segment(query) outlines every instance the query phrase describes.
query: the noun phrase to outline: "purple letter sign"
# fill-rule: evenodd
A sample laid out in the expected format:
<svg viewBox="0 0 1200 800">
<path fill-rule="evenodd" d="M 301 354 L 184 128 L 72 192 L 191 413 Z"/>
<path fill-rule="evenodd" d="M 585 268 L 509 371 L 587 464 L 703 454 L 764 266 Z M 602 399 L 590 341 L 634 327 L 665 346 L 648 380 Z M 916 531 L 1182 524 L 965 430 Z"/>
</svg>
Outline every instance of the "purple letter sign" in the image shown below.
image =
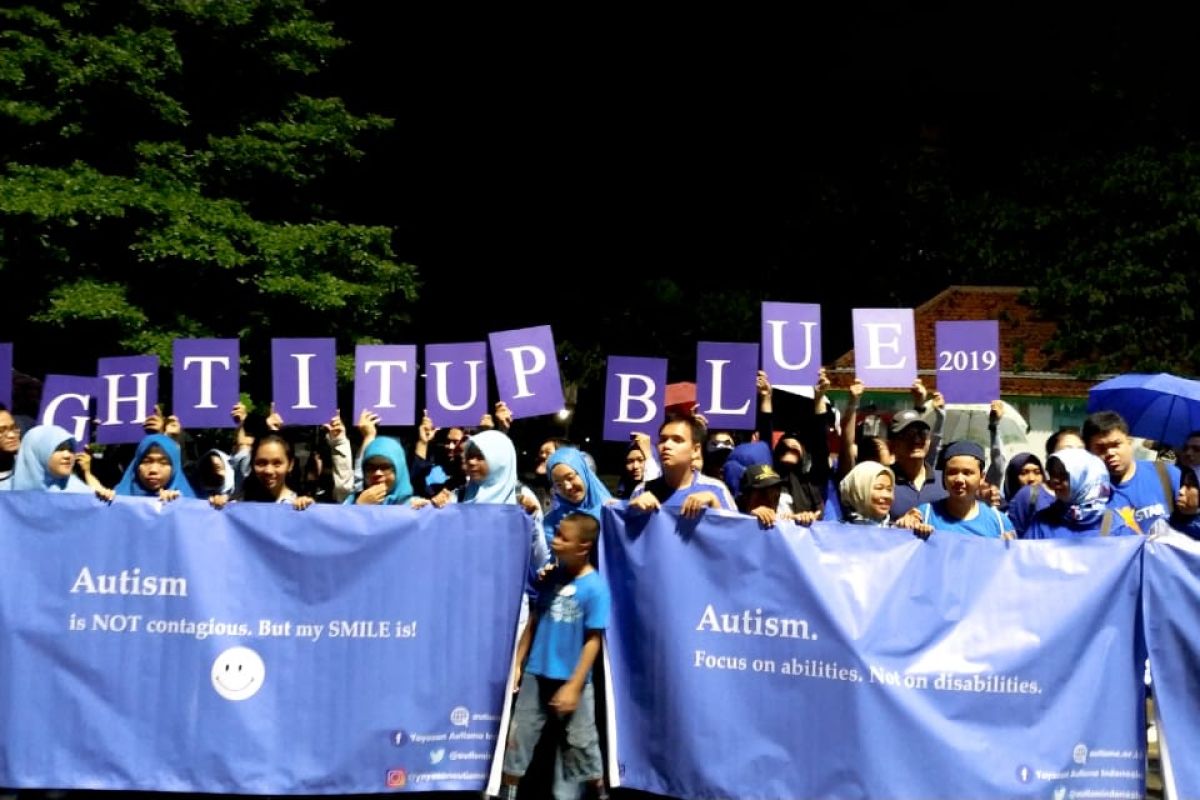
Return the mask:
<svg viewBox="0 0 1200 800">
<path fill-rule="evenodd" d="M 937 388 L 949 403 L 987 403 L 1000 398 L 999 330 L 997 321 L 938 321 L 935 326 L 936 340 Z"/>
<path fill-rule="evenodd" d="M 173 391 L 172 410 L 184 428 L 226 428 L 237 427 L 230 414 L 233 407 L 239 400 L 239 343 L 237 339 L 180 339 L 173 342 Z"/>
<path fill-rule="evenodd" d="M 810 389 L 816 383 L 821 365 L 821 349 L 820 306 L 815 304 L 764 302 L 762 306 L 762 366 L 773 388 L 796 393 L 803 388 Z"/>
<path fill-rule="evenodd" d="M 335 340 L 331 338 L 272 338 L 272 361 L 273 395 L 276 410 L 286 425 L 319 425 L 328 422 L 337 410 L 336 387 Z"/>
<path fill-rule="evenodd" d="M 870 388 L 909 388 L 917 376 L 914 317 L 912 309 L 854 309 L 852 313 L 856 376 Z"/>
<path fill-rule="evenodd" d="M 697 402 L 711 429 L 736 429 L 751 430 L 755 428 L 756 413 L 758 348 L 757 344 L 699 342 L 697 350 Z"/>
<path fill-rule="evenodd" d="M 39 423 L 57 425 L 69 431 L 76 440 L 80 451 L 90 441 L 91 409 L 92 400 L 101 392 L 101 381 L 95 377 L 71 376 L 50 374 L 46 376 L 43 387 L 41 406 L 38 415 Z"/>
<path fill-rule="evenodd" d="M 564 408 L 564 399 L 552 332 L 549 325 L 531 328 L 489 333 L 490 350 L 500 399 L 506 403 L 515 418 L 519 418 L 556 413 Z"/>
<path fill-rule="evenodd" d="M 668 362 L 664 359 L 610 356 L 607 365 L 603 438 L 608 441 L 628 441 L 633 433 L 645 433 L 655 442 L 664 417 L 665 396 Z"/>
<path fill-rule="evenodd" d="M 153 411 L 157 400 L 158 360 L 156 356 L 130 356 L 98 359 L 98 376 L 102 387 L 99 397 L 97 443 L 106 444 L 139 442 L 146 434 L 142 424 Z"/>
<path fill-rule="evenodd" d="M 356 369 L 352 419 L 357 419 L 363 410 L 368 410 L 378 415 L 381 425 L 415 425 L 416 361 L 416 345 L 357 345 L 355 353 Z"/>
<path fill-rule="evenodd" d="M 12 407 L 13 371 L 13 343 L 2 343 L 0 347 L 0 403 L 11 410 Z"/>
<path fill-rule="evenodd" d="M 487 346 L 483 341 L 474 343 L 430 345 L 425 346 L 426 408 L 434 424 L 439 427 L 454 426 L 476 426 L 488 409 L 486 364 Z"/>
</svg>

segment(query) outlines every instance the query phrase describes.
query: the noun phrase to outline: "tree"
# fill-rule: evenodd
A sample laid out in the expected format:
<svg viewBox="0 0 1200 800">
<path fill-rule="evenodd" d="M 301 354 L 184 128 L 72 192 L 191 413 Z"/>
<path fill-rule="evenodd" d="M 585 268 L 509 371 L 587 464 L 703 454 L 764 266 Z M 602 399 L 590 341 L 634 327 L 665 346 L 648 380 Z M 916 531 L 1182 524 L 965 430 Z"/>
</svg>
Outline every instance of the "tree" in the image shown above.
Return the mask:
<svg viewBox="0 0 1200 800">
<path fill-rule="evenodd" d="M 356 115 L 339 98 L 318 96 L 322 68 L 344 43 L 302 0 L 145 0 L 118 3 L 84 1 L 0 8 L 0 123 L 6 132 L 0 151 L 0 284 L 11 306 L 0 324 L 0 339 L 17 341 L 18 361 L 35 370 L 91 370 L 97 355 L 150 352 L 169 362 L 173 337 L 241 337 L 243 353 L 264 363 L 270 337 L 336 335 L 343 346 L 358 340 L 385 340 L 403 324 L 418 289 L 416 269 L 395 259 L 390 228 L 354 225 L 338 219 L 335 175 L 362 157 L 361 141 L 391 126 L 391 119 Z"/>
<path fill-rule="evenodd" d="M 1200 252 L 1200 143 L 1185 141 L 1172 147 L 1147 145 L 1067 156 L 1033 158 L 1025 162 L 1019 188 L 1002 193 L 983 193 L 956 204 L 957 255 L 964 264 L 977 264 L 977 274 L 1030 286 L 1029 301 L 1044 317 L 1058 321 L 1058 334 L 1044 349 L 1064 361 L 1082 363 L 1084 375 L 1130 371 L 1200 373 L 1200 346 L 1193 335 L 1197 306 L 1189 287 Z"/>
</svg>

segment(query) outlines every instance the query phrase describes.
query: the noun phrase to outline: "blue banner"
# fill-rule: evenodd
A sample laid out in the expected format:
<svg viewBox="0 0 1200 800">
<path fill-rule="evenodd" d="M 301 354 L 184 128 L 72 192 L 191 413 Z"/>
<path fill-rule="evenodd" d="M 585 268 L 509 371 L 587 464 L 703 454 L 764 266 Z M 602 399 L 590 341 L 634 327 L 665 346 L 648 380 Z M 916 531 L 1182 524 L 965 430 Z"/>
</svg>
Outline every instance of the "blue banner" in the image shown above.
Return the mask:
<svg viewBox="0 0 1200 800">
<path fill-rule="evenodd" d="M 1200 670 L 1200 555 L 1200 543 L 1182 534 L 1175 533 L 1150 539 L 1145 546 L 1143 588 L 1145 638 L 1149 653 L 1158 723 L 1161 762 L 1169 798 L 1200 798 L 1200 764 L 1195 757 L 1200 741 L 1200 688 L 1196 682 Z"/>
<path fill-rule="evenodd" d="M 709 513 L 690 524 L 665 510 L 648 515 L 608 508 L 602 565 L 613 593 L 612 620 L 608 640 L 616 720 L 618 773 L 622 785 L 683 798 L 869 797 L 874 798 L 1141 798 L 1144 784 L 1143 654 L 1138 644 L 1141 536 L 1069 542 L 1010 542 L 936 533 L 925 543 L 903 531 L 828 523 L 763 532 L 753 519 Z"/>
<path fill-rule="evenodd" d="M 529 521 L 516 506 L 464 506 L 439 509 L 313 507 L 300 513 L 285 505 L 239 503 L 219 512 L 198 501 L 122 500 L 107 506 L 88 496 L 0 493 L 0 627 L 5 632 L 0 655 L 0 785 L 227 793 L 322 794 L 447 789 L 483 789 L 506 700 L 512 648 L 528 561 Z"/>
</svg>

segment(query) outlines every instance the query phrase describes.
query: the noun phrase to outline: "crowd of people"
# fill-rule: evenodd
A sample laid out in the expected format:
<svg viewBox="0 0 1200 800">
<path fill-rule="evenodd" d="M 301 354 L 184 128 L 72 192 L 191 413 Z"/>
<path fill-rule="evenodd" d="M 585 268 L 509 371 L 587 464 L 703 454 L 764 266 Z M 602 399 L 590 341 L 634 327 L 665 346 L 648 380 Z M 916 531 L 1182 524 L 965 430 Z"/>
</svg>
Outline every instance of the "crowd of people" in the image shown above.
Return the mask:
<svg viewBox="0 0 1200 800">
<path fill-rule="evenodd" d="M 504 766 L 504 794 L 513 797 L 547 719 L 564 719 L 555 778 L 555 797 L 578 797 L 586 785 L 605 797 L 590 678 L 608 616 L 608 590 L 594 565 L 604 506 L 625 501 L 630 514 L 649 514 L 673 507 L 682 518 L 696 518 L 712 509 L 751 515 L 764 530 L 829 521 L 897 529 L 901 534 L 1043 539 L 1146 534 L 1159 521 L 1200 539 L 1200 430 L 1178 444 L 1178 464 L 1133 459 L 1133 436 L 1116 412 L 1093 412 L 1079 429 L 1063 428 L 1049 438 L 1045 456 L 1025 452 L 1005 460 L 996 431 L 1003 404 L 993 403 L 990 452 L 972 441 L 942 442 L 945 402 L 918 382 L 913 388 L 913 406 L 887 420 L 858 413 L 864 385 L 855 380 L 839 418 L 826 398 L 830 383 L 822 372 L 809 409 L 791 430 L 774 431 L 771 386 L 760 372 L 757 428 L 752 434 L 710 429 L 695 412 L 669 416 L 652 439 L 648 431 L 632 436 L 613 490 L 601 479 L 592 456 L 564 439 L 542 441 L 533 470 L 520 475 L 511 414 L 503 402 L 475 428 L 439 428 L 424 414 L 410 448 L 377 431 L 378 418 L 366 410 L 359 416 L 357 456 L 339 414 L 322 427 L 302 466 L 279 414 L 252 415 L 240 404 L 231 411 L 236 426 L 228 450 L 208 449 L 187 463 L 181 445 L 187 435 L 176 419 L 157 410 L 145 421 L 146 435 L 135 447 L 111 447 L 94 455 L 57 425 L 35 425 L 24 431 L 8 410 L 0 406 L 0 491 L 81 492 L 109 501 L 119 496 L 206 500 L 216 511 L 237 502 L 279 503 L 301 511 L 316 503 L 406 506 L 429 514 L 456 503 L 512 504 L 522 508 L 529 523 L 529 572 L 513 686 L 518 695 Z"/>
</svg>

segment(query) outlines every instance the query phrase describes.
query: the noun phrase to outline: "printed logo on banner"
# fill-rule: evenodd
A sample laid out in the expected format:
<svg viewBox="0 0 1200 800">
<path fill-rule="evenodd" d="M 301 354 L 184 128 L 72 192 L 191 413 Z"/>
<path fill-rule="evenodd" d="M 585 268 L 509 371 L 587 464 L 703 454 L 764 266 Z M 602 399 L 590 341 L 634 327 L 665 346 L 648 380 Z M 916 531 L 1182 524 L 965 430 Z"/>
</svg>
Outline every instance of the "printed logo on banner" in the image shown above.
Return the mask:
<svg viewBox="0 0 1200 800">
<path fill-rule="evenodd" d="M 406 732 L 402 730 L 396 730 L 391 737 L 391 741 L 393 745 L 399 747 L 405 745 L 408 739 Z"/>
<path fill-rule="evenodd" d="M 450 714 L 450 720 L 451 724 L 456 726 L 467 727 L 470 721 L 470 713 L 469 709 L 463 706 L 458 706 L 453 709 Z"/>
<path fill-rule="evenodd" d="M 441 763 L 445 756 L 445 748 L 439 748 L 430 752 L 429 757 L 431 765 L 435 765 Z"/>
<path fill-rule="evenodd" d="M 407 782 L 407 771 L 403 768 L 395 768 L 387 770 L 386 777 L 386 785 L 390 788 L 402 788 L 406 786 Z"/>
</svg>

